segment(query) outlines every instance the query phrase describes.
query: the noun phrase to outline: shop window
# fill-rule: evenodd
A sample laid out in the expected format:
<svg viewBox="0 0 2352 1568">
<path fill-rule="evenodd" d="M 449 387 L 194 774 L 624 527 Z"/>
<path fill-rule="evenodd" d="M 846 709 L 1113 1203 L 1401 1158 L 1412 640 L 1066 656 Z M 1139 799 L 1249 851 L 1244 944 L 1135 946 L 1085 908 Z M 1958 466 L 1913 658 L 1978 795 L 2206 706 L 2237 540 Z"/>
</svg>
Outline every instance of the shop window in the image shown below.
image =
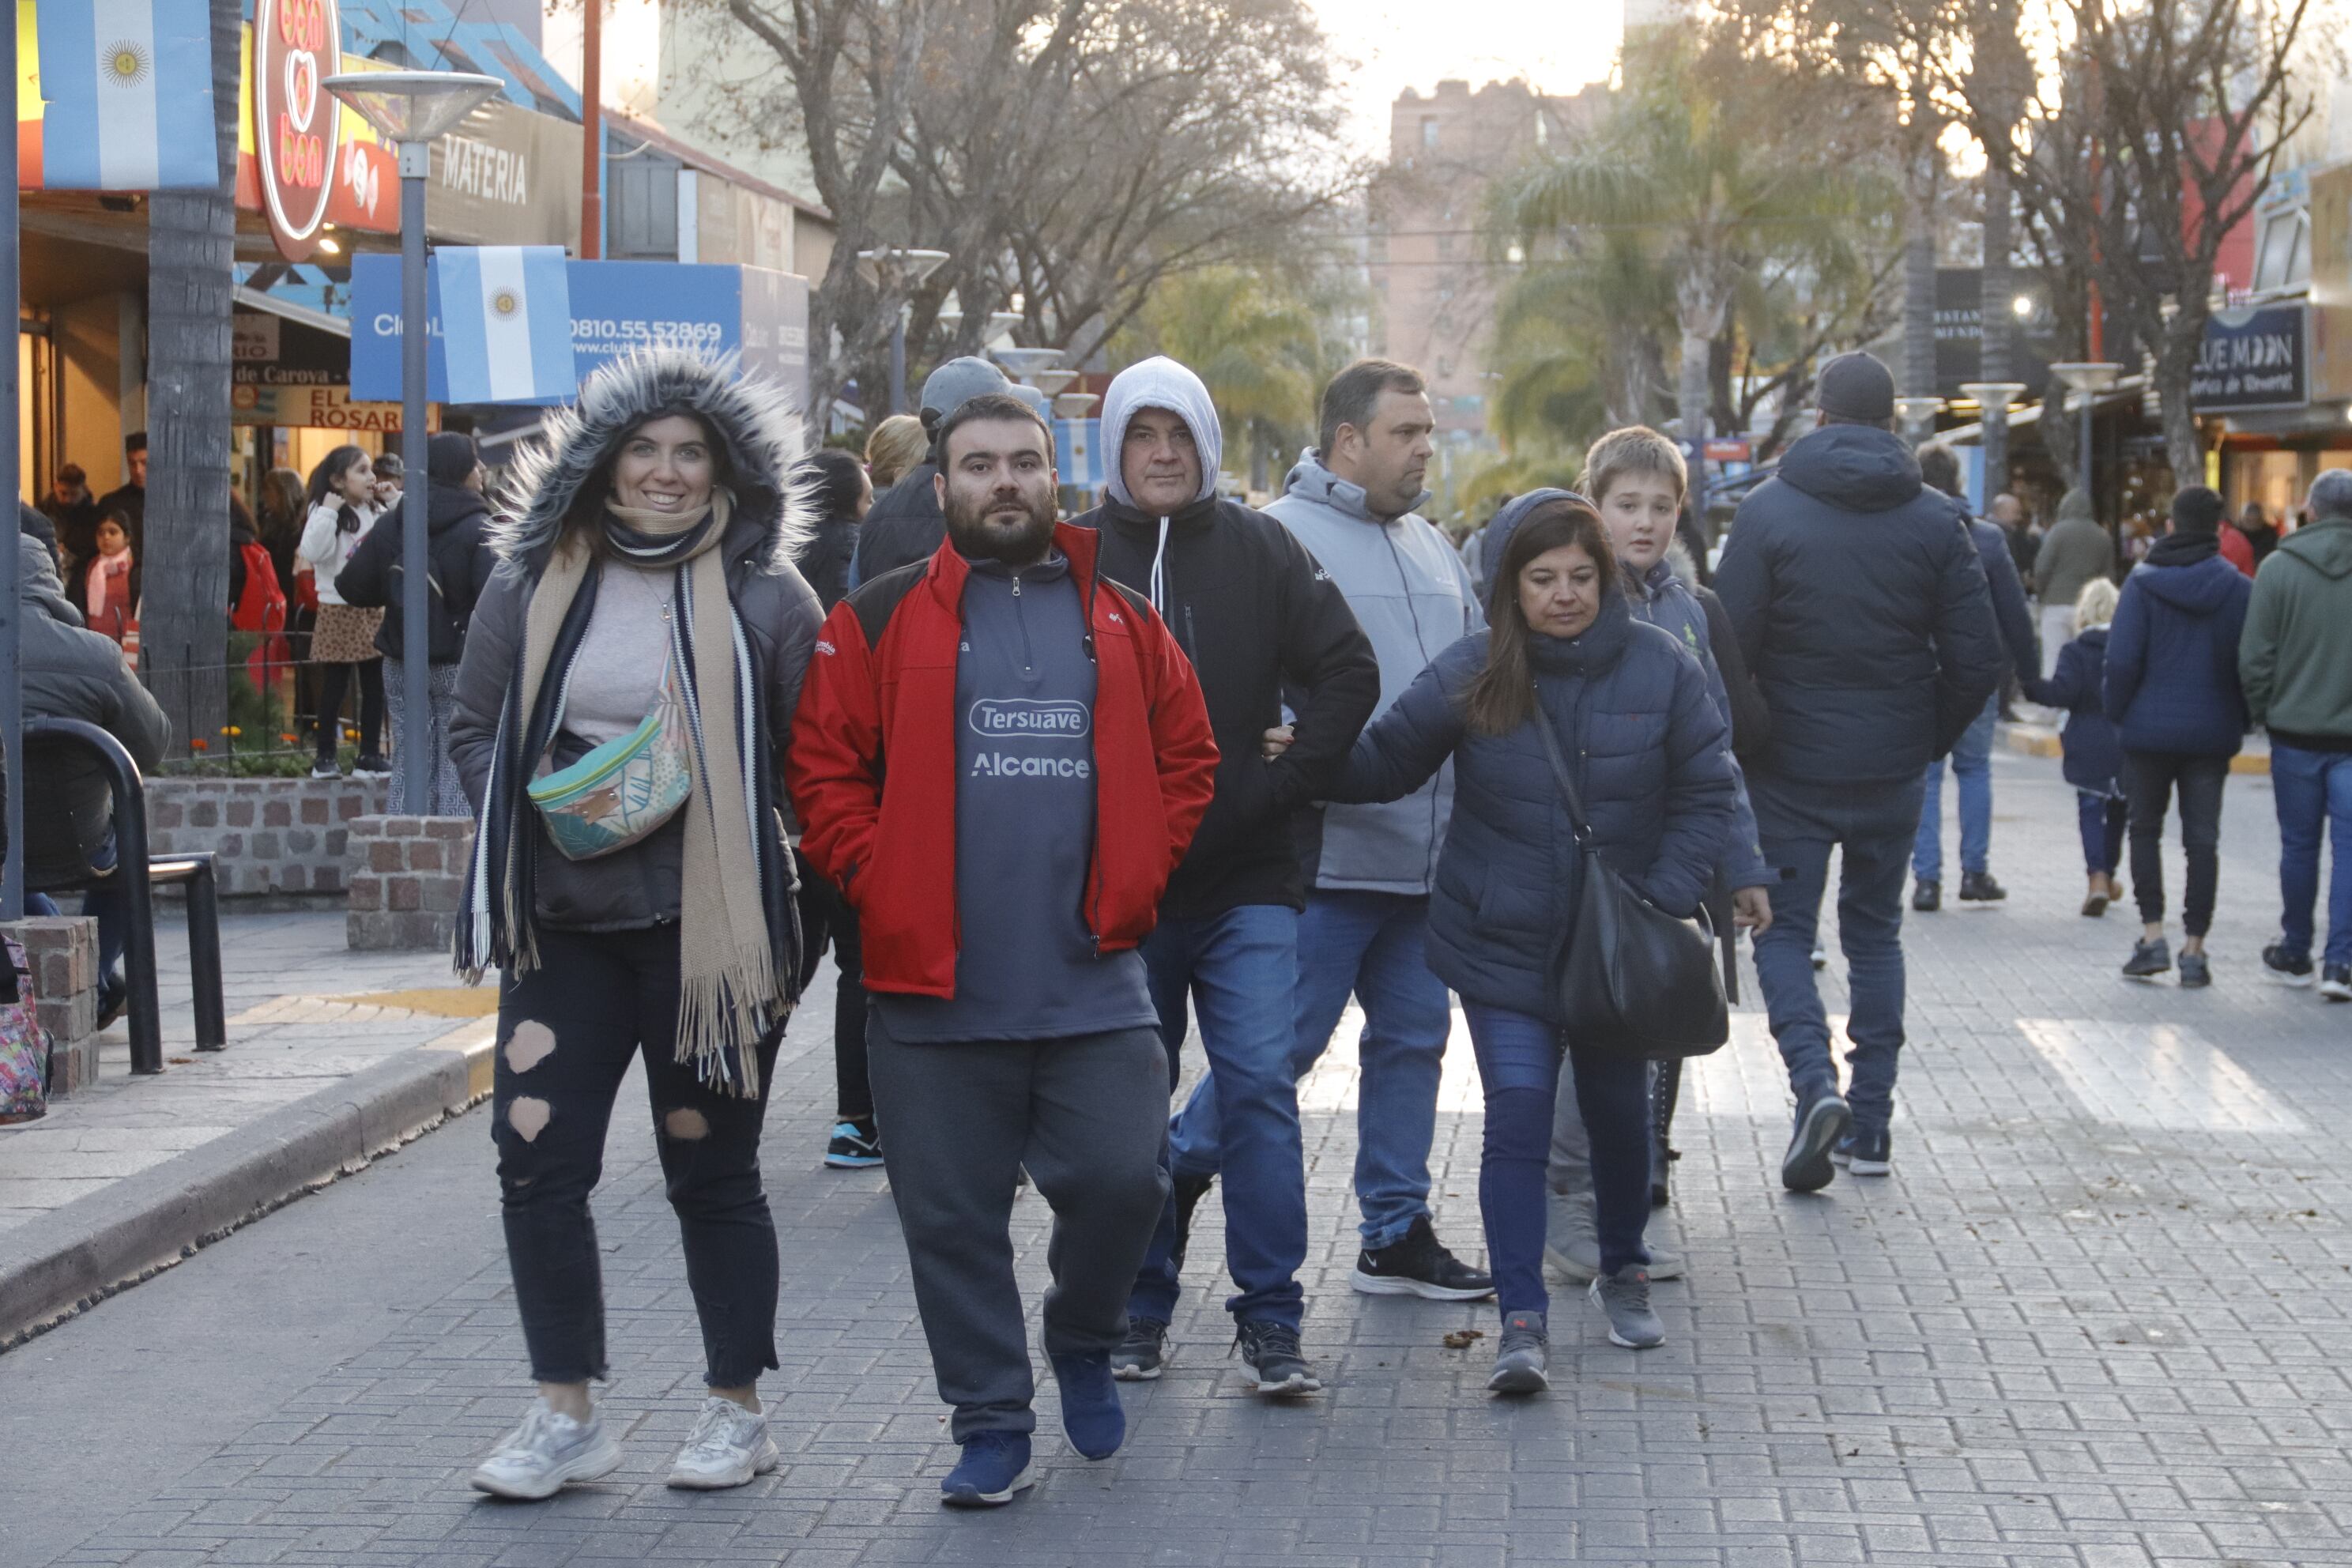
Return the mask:
<svg viewBox="0 0 2352 1568">
<path fill-rule="evenodd" d="M 614 158 L 607 164 L 607 253 L 613 259 L 677 259 L 678 255 L 678 164 L 643 152 L 632 158 Z"/>
<path fill-rule="evenodd" d="M 2309 237 L 2310 224 L 2307 208 L 2297 207 L 2271 213 L 2262 219 L 2258 236 L 2252 289 L 2258 294 L 2308 285 L 2310 279 Z"/>
</svg>

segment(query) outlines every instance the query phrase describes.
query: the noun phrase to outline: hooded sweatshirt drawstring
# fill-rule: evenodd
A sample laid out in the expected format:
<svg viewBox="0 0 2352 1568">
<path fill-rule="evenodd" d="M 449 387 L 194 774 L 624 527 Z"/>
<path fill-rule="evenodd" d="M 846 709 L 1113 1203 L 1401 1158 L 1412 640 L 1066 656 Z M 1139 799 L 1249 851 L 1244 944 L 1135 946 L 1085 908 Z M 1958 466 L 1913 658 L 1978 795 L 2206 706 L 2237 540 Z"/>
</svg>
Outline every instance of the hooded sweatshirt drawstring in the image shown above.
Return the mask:
<svg viewBox="0 0 2352 1568">
<path fill-rule="evenodd" d="M 1150 602 L 1165 620 L 1169 608 L 1165 588 L 1164 565 L 1171 524 L 1171 519 L 1163 515 L 1159 521 L 1158 542 L 1152 563 L 1149 589 Z"/>
</svg>

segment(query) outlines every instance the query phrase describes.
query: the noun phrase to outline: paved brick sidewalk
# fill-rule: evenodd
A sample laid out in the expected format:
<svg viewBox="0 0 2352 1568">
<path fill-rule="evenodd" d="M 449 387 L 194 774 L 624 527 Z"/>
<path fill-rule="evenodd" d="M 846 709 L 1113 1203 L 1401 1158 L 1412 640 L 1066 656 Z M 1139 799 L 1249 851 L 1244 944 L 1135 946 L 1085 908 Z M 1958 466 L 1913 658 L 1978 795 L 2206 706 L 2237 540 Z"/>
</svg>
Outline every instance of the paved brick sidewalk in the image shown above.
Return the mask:
<svg viewBox="0 0 2352 1568">
<path fill-rule="evenodd" d="M 127 1025 L 120 1020 L 105 1034 L 99 1081 L 57 1102 L 44 1120 L 0 1131 L 0 1234 L 170 1159 L 231 1136 L 274 1110 L 411 1047 L 436 1041 L 457 1044 L 491 1030 L 490 1022 L 472 1016 L 493 1005 L 490 993 L 458 993 L 445 954 L 347 952 L 341 906 L 329 910 L 225 916 L 222 922 L 223 986 L 230 1047 L 219 1053 L 195 1053 L 184 921 L 167 913 L 158 920 L 159 993 L 167 1068 L 162 1075 L 137 1078 L 130 1072 Z"/>
<path fill-rule="evenodd" d="M 1773 1183 L 1787 1098 L 1759 1026 L 1696 1071 L 1679 1131 L 1676 1215 L 1691 1278 L 1658 1290 L 1671 1340 L 1649 1353 L 1613 1350 L 1580 1301 L 1556 1300 L 1554 1394 L 1510 1406 L 1480 1393 L 1492 1342 L 1446 1349 L 1448 1330 L 1492 1327 L 1491 1310 L 1351 1296 L 1353 1115 L 1344 1058 L 1307 1087 L 1314 1226 L 1307 1337 L 1331 1392 L 1278 1407 L 1239 1393 L 1214 1293 L 1186 1297 L 1168 1377 L 1127 1392 L 1133 1436 L 1116 1459 L 1087 1466 L 1061 1443 L 1046 1384 L 1039 1489 L 1008 1510 L 975 1518 L 938 1509 L 934 1479 L 950 1458 L 882 1178 L 817 1170 L 832 1074 L 821 1003 L 790 1032 L 770 1134 L 769 1183 L 784 1243 L 783 1373 L 768 1381 L 783 1470 L 732 1495 L 669 1494 L 657 1479 L 691 1412 L 699 1346 L 643 1115 L 617 1116 L 600 1210 L 616 1371 L 605 1406 L 629 1441 L 629 1464 L 608 1482 L 537 1507 L 488 1504 L 463 1489 L 464 1469 L 513 1420 L 526 1395 L 481 1111 L 0 1360 L 0 1442 L 31 1460 L 37 1563 L 552 1564 L 572 1563 L 1454 1564 L 1572 1561 L 1788 1568 L 1815 1564 L 2348 1564 L 2352 1160 L 2338 1131 L 2352 1106 L 2352 1012 L 2262 984 L 2255 953 L 2275 921 L 2267 781 L 2232 779 L 2214 989 L 2198 994 L 2120 980 L 2131 916 L 2082 921 L 2072 801 L 2053 762 L 2001 756 L 1995 858 L 2010 903 L 1911 921 L 1912 1027 L 1892 1179 L 1790 1198 Z M 1476 1094 L 1457 1051 L 1441 1112 L 1437 1194 L 1443 1233 L 1475 1251 Z M 1042 1275 L 1045 1212 L 1032 1195 L 1016 1219 L 1032 1289 Z M 1220 1221 L 1205 1212 L 1190 1282 L 1208 1285 Z M 189 1410 L 178 1391 L 216 1387 L 218 1414 Z M 248 1301 L 246 1324 L 205 1321 L 221 1300 Z"/>
</svg>

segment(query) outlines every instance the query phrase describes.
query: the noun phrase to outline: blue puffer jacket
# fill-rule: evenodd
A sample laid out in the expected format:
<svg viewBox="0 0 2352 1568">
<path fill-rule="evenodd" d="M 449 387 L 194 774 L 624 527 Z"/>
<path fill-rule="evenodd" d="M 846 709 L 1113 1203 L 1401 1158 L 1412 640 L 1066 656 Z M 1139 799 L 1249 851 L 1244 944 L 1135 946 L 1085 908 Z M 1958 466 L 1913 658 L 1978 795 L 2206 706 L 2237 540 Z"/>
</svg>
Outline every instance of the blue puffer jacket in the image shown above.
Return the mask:
<svg viewBox="0 0 2352 1568">
<path fill-rule="evenodd" d="M 1333 799 L 1361 802 L 1402 798 L 1454 760 L 1455 797 L 1435 877 L 1425 951 L 1431 971 L 1466 999 L 1562 1023 L 1551 998 L 1553 963 L 1570 930 L 1582 875 L 1572 826 L 1533 721 L 1498 737 L 1468 731 L 1462 700 L 1486 662 L 1489 633 L 1480 630 L 1445 648 L 1389 710 L 1359 737 Z M 1697 908 L 1733 827 L 1735 793 L 1727 722 L 1713 701 L 1698 661 L 1668 633 L 1634 621 L 1623 597 L 1609 595 L 1595 626 L 1575 640 L 1533 637 L 1529 652 L 1539 699 L 1560 737 L 1601 854 L 1654 903 L 1681 914 Z"/>
<path fill-rule="evenodd" d="M 2111 796 L 2120 795 L 2121 744 L 2115 726 L 2105 714 L 2103 703 L 2104 671 L 2109 632 L 2105 626 L 2089 628 L 2062 647 L 2052 678 L 2041 679 L 2029 670 L 2020 670 L 2020 685 L 2029 700 L 2069 712 L 2062 735 L 2063 778 L 2076 788 Z"/>
<path fill-rule="evenodd" d="M 2239 679 L 2237 654 L 2252 594 L 2252 583 L 2219 553 L 2217 536 L 2173 533 L 2163 537 L 2126 580 L 2110 630 L 2105 669 L 2105 708 L 2126 751 L 2231 756 L 2239 752 L 2251 720 Z"/>
<path fill-rule="evenodd" d="M 1818 428 L 1791 446 L 1776 473 L 1739 505 L 1714 584 L 1773 714 L 1772 738 L 1761 769 L 1789 779 L 1844 784 L 1909 781 L 1948 749 L 1979 714 L 1999 680 L 2002 656 L 1982 563 L 1950 498 L 1923 488 L 1916 458 L 1898 437 L 1875 427 L 1837 424 Z"/>
</svg>

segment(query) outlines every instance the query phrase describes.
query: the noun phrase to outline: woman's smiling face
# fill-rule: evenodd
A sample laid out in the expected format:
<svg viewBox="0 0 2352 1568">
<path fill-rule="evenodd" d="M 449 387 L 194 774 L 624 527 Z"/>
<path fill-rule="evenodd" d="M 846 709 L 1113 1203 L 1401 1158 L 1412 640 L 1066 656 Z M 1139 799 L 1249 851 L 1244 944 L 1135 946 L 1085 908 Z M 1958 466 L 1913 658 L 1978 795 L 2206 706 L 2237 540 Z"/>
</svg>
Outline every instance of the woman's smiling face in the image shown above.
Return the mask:
<svg viewBox="0 0 2352 1568">
<path fill-rule="evenodd" d="M 715 482 L 716 459 L 708 432 L 698 420 L 679 414 L 653 419 L 628 434 L 614 468 L 614 497 L 625 507 L 664 513 L 693 513 L 708 506 Z"/>
</svg>

